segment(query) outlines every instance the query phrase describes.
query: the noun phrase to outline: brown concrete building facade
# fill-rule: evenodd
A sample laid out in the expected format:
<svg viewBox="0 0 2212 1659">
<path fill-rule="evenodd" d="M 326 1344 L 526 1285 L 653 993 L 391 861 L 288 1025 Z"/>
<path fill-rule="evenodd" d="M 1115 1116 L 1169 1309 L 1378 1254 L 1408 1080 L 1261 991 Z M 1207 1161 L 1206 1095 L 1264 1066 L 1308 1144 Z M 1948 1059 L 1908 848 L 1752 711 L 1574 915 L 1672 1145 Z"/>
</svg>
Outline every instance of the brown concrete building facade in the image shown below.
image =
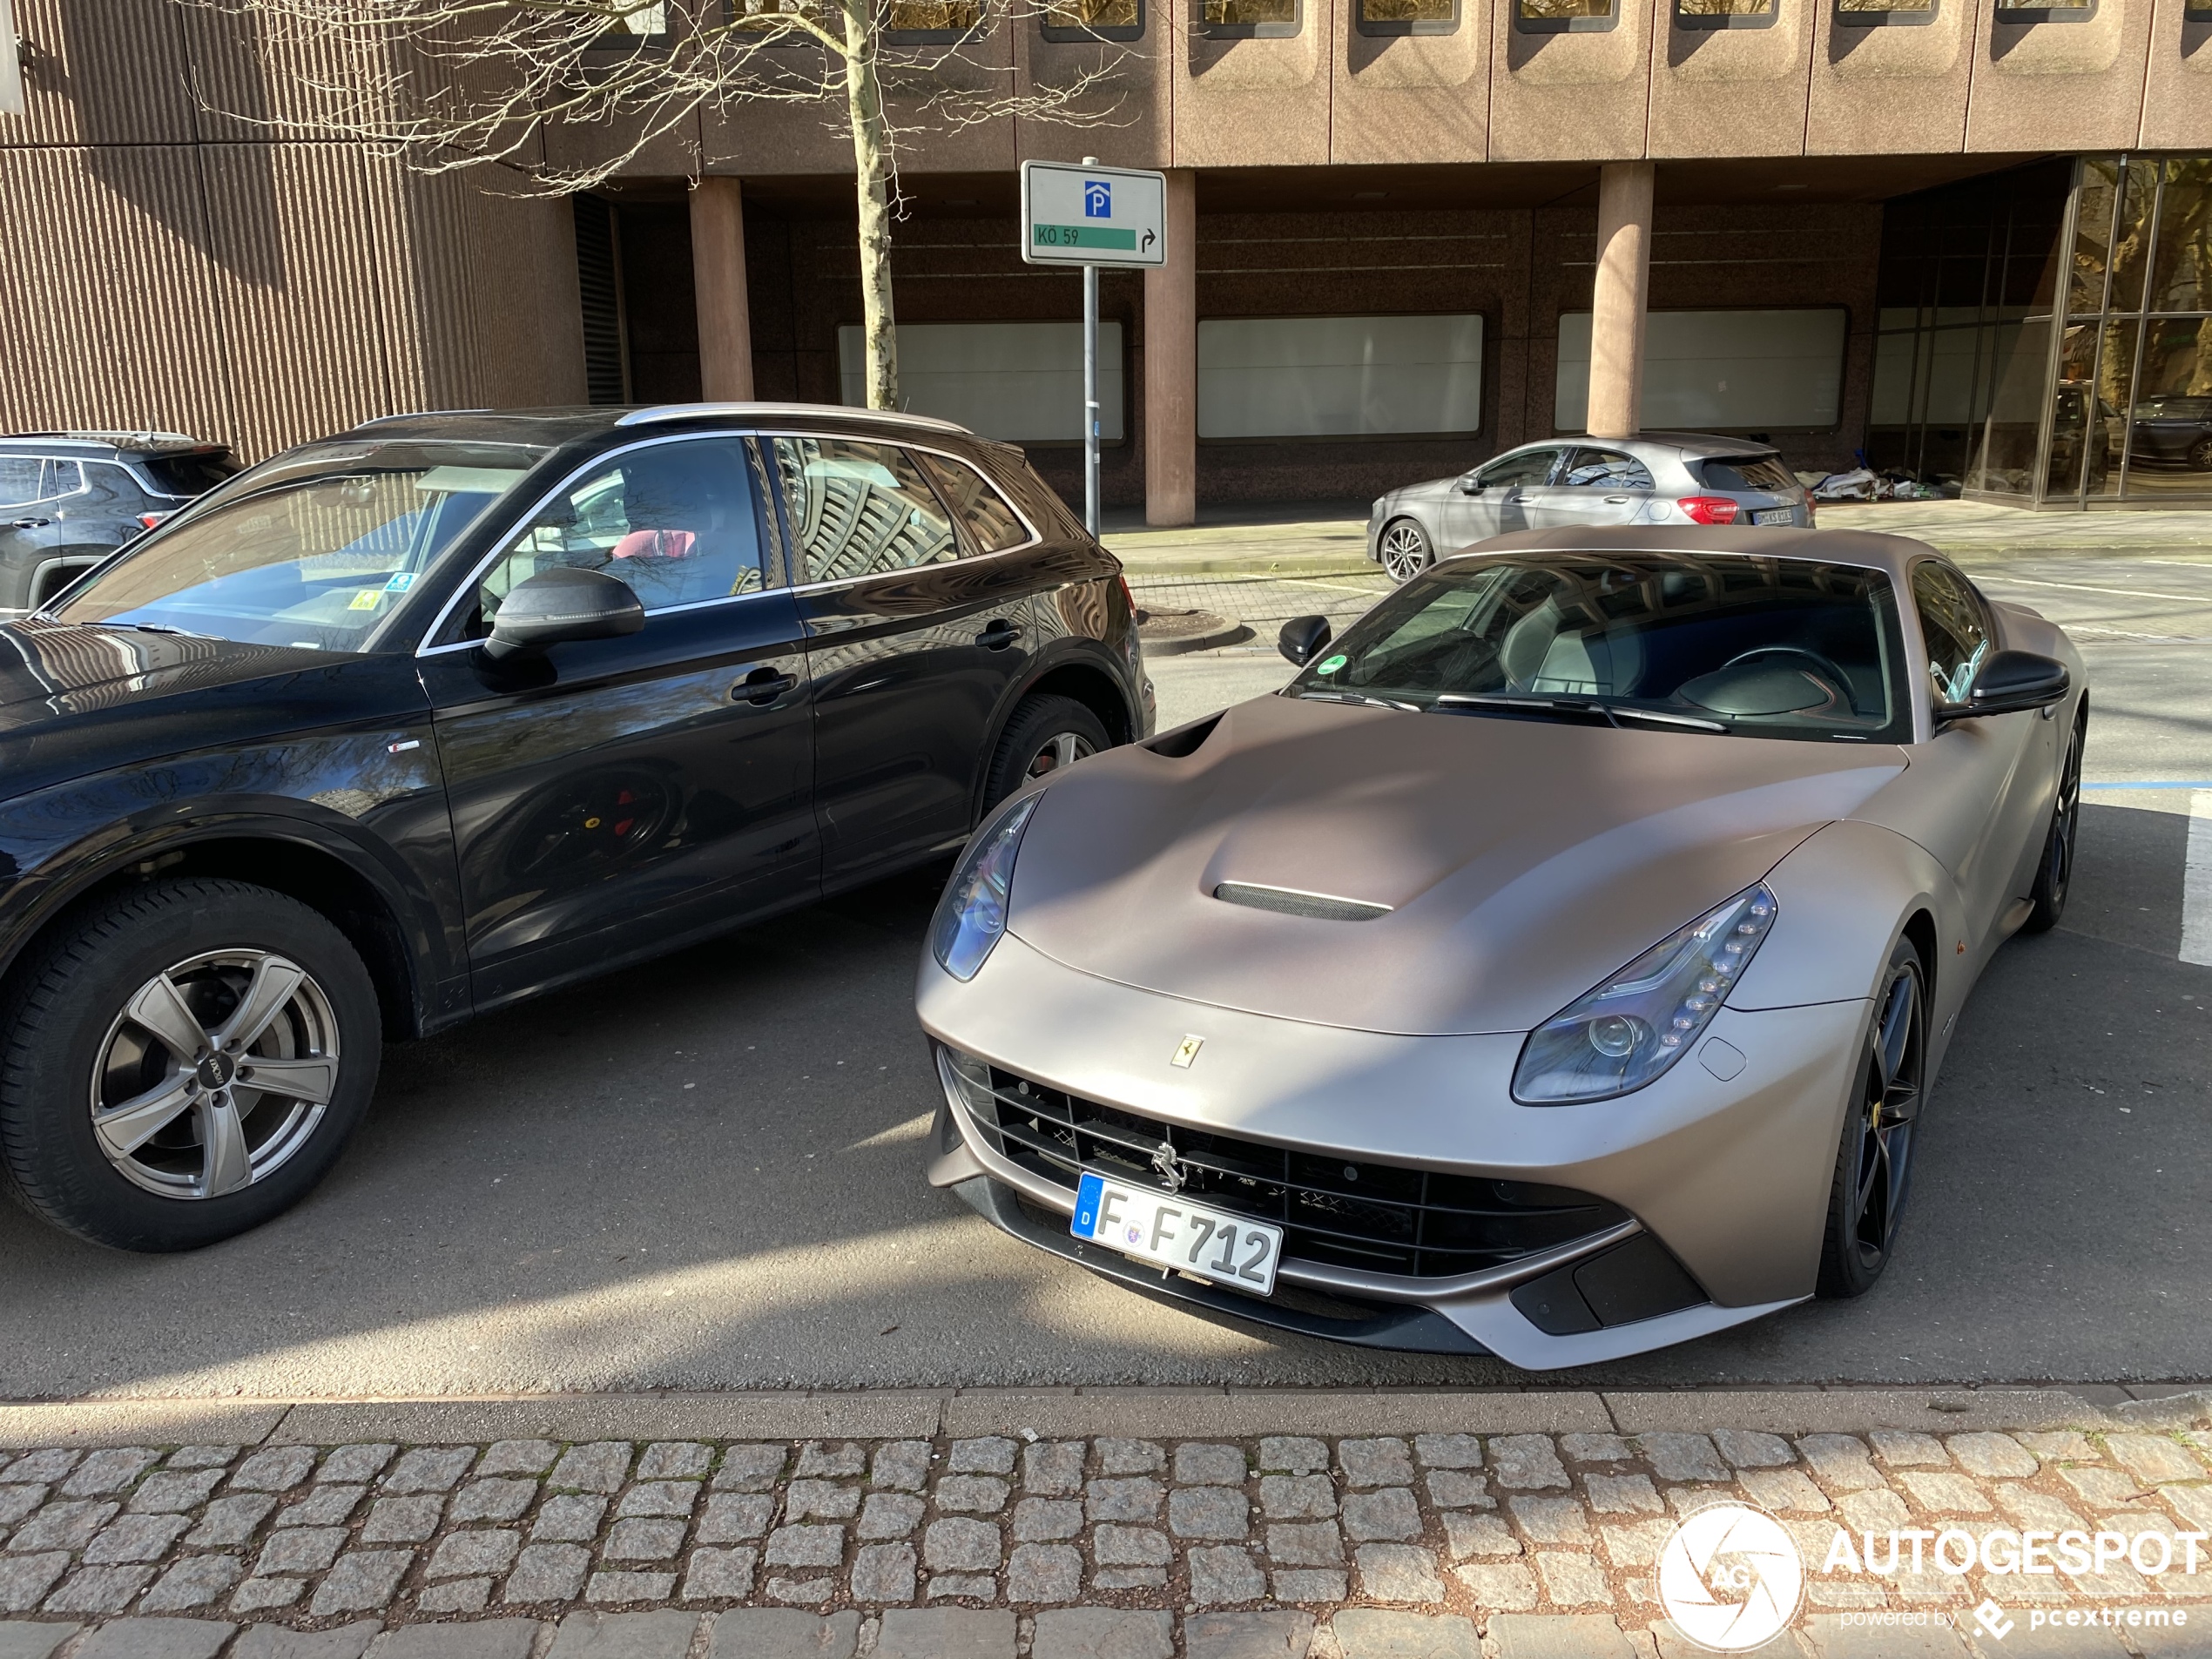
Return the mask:
<svg viewBox="0 0 2212 1659">
<path fill-rule="evenodd" d="M 1013 92 L 1116 55 L 1114 125 L 1082 129 L 1015 119 L 903 141 L 894 263 L 904 401 L 1026 444 L 1054 482 L 1076 490 L 1077 276 L 1018 259 L 1015 167 L 1029 156 L 1168 170 L 1174 256 L 1163 272 L 1104 275 L 1105 501 L 1178 523 L 1197 504 L 1359 498 L 1555 432 L 1684 426 L 1762 435 L 1803 469 L 1891 465 L 2027 504 L 2078 509 L 2212 497 L 2212 457 L 2183 432 L 2197 403 L 2212 423 L 2212 0 L 2105 0 L 2013 6 L 1989 0 L 1118 0 L 1111 48 L 977 5 L 979 83 Z M 482 174 L 422 179 L 356 145 L 313 138 L 310 93 L 238 20 L 173 0 L 14 0 L 25 107 L 0 119 L 0 427 L 165 428 L 229 441 L 247 456 L 399 408 L 746 397 L 854 401 L 860 301 L 846 149 L 814 109 L 764 105 L 696 122 L 604 190 L 569 201 L 503 193 Z"/>
</svg>

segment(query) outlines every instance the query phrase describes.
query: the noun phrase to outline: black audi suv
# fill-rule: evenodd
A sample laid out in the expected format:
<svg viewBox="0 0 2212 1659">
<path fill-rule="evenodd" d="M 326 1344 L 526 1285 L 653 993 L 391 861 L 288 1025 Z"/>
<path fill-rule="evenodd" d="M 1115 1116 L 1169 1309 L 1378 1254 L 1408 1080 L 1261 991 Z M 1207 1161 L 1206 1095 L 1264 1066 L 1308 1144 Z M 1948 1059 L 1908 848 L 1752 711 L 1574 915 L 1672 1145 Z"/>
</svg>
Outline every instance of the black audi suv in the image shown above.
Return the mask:
<svg viewBox="0 0 2212 1659">
<path fill-rule="evenodd" d="M 1021 780 L 1151 732 L 1154 705 L 1120 568 L 1013 449 L 939 421 L 828 408 L 745 404 L 397 416 L 296 448 L 233 478 L 0 632 L 0 1170 L 36 1213 L 91 1241 L 143 1251 L 195 1247 L 255 1225 L 297 1201 L 330 1168 L 373 1094 L 381 1047 L 939 857 Z"/>
</svg>

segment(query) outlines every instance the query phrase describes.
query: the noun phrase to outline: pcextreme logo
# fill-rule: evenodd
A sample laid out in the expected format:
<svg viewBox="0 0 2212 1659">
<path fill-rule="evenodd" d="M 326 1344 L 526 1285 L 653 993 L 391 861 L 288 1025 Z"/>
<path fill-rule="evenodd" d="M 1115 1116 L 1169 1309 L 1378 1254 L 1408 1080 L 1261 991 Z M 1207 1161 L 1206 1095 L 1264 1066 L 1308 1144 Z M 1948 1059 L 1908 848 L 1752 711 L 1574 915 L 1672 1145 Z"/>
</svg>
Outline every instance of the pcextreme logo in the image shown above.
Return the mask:
<svg viewBox="0 0 2212 1659">
<path fill-rule="evenodd" d="M 1681 1521 L 1660 1552 L 1657 1576 L 1658 1595 L 1676 1630 L 1692 1643 L 1714 1652 L 1742 1652 L 1762 1646 L 1779 1634 L 1796 1615 L 1803 1595 L 1805 1566 L 1794 1541 L 1777 1521 L 1761 1510 L 1737 1503 L 1720 1503 L 1696 1511 Z"/>
</svg>

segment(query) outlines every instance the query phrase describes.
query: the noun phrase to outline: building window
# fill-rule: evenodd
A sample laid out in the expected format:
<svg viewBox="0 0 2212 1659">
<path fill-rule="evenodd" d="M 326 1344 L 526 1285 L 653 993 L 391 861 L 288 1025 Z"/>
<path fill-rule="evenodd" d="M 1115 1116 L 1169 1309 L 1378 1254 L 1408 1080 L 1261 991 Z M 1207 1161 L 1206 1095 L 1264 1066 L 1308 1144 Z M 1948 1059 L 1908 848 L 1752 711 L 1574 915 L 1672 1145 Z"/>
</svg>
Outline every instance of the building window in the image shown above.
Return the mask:
<svg viewBox="0 0 2212 1659">
<path fill-rule="evenodd" d="M 1773 24 L 1778 15 L 1778 0 L 1675 0 L 1675 23 L 1678 28 L 1694 30 L 1765 28 Z"/>
<path fill-rule="evenodd" d="M 1302 30 L 1302 0 L 1197 0 L 1198 32 L 1211 38 L 1289 38 L 1297 37 Z"/>
<path fill-rule="evenodd" d="M 1046 41 L 1076 43 L 1089 41 L 1134 42 L 1142 38 L 1144 27 L 1143 0 L 1046 0 L 1041 24 L 1041 33 Z"/>
<path fill-rule="evenodd" d="M 1456 32 L 1460 25 L 1460 0 L 1355 0 L 1355 25 L 1359 33 L 1372 37 L 1448 35 Z"/>
<path fill-rule="evenodd" d="M 1480 429 L 1483 320 L 1478 314 L 1438 315 L 1203 320 L 1197 328 L 1197 434 L 1202 440 L 1475 433 Z"/>
<path fill-rule="evenodd" d="M 1931 24 L 1937 17 L 1939 0 L 1836 0 L 1833 16 L 1836 24 L 1847 27 L 1869 27 L 1890 25 L 1919 25 Z"/>
<path fill-rule="evenodd" d="M 1616 0 L 1514 0 L 1514 26 L 1523 33 L 1602 32 L 1615 28 L 1619 18 Z"/>
<path fill-rule="evenodd" d="M 891 0 L 884 13 L 884 39 L 892 45 L 955 44 L 969 37 L 983 23 L 982 0 Z"/>
<path fill-rule="evenodd" d="M 2035 3 L 2013 4 L 2000 0 L 1993 15 L 1999 24 L 2020 25 L 2049 23 L 2087 22 L 2096 15 L 2098 0 L 2080 0 L 2080 3 L 2047 3 L 2039 0 Z"/>
<path fill-rule="evenodd" d="M 952 420 L 987 437 L 1024 442 L 1080 442 L 1082 437 L 1082 325 L 1078 321 L 898 324 L 896 329 L 900 404 L 910 412 Z M 1102 440 L 1118 443 L 1123 436 L 1123 336 L 1119 320 L 1100 320 L 1098 370 Z M 856 325 L 838 330 L 842 401 L 856 407 L 866 404 L 865 331 Z"/>
<path fill-rule="evenodd" d="M 612 18 L 591 45 L 591 50 L 617 51 L 665 45 L 669 37 L 668 0 L 643 0 Z"/>
<path fill-rule="evenodd" d="M 1732 431 L 1831 430 L 1839 422 L 1847 314 L 1841 307 L 1811 309 L 1651 312 L 1647 320 L 1641 423 L 1648 428 Z M 1564 433 L 1586 428 L 1592 314 L 1572 312 L 1559 318 L 1554 428 Z"/>
</svg>

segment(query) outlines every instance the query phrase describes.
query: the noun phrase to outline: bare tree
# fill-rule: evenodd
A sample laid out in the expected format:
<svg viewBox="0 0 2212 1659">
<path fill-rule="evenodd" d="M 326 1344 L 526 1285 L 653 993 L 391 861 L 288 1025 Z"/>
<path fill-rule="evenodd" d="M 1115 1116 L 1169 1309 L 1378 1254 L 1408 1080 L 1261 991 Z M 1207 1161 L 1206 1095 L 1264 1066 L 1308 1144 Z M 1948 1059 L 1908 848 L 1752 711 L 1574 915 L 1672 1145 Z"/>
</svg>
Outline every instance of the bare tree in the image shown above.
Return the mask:
<svg viewBox="0 0 2212 1659">
<path fill-rule="evenodd" d="M 1062 83 L 1009 91 L 985 90 L 1006 69 L 985 63 L 981 52 L 1002 25 L 1035 14 L 1080 30 L 1089 25 L 1094 0 L 190 0 L 252 21 L 314 97 L 315 116 L 258 124 L 345 135 L 430 174 L 494 165 L 535 193 L 566 194 L 591 188 L 624 172 L 695 118 L 761 101 L 816 110 L 851 138 L 855 182 L 870 408 L 895 408 L 897 369 L 890 256 L 897 199 L 896 154 L 902 127 L 953 129 L 1013 118 L 1085 126 L 1112 124 L 1118 104 L 1108 83 L 1130 48 L 1101 43 L 1097 61 Z"/>
</svg>

